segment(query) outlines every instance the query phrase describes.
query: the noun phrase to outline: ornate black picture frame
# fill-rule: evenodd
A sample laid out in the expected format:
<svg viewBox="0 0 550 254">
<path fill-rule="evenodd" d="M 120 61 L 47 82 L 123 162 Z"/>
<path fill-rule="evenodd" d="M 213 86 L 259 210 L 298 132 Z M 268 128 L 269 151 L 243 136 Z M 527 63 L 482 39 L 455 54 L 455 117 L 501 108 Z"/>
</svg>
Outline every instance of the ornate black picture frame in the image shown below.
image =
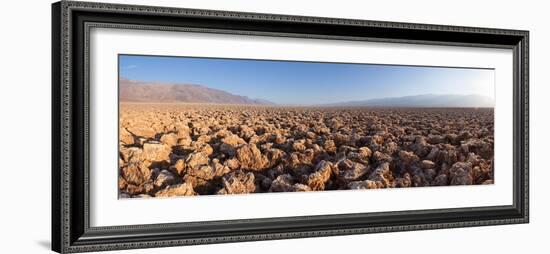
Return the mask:
<svg viewBox="0 0 550 254">
<path fill-rule="evenodd" d="M 52 250 L 63 253 L 203 244 L 356 234 L 524 223 L 529 222 L 529 186 L 528 182 L 529 148 L 529 107 L 528 74 L 529 70 L 528 31 L 373 21 L 248 13 L 81 2 L 63 1 L 52 5 Z M 87 65 L 89 51 L 88 32 L 91 27 L 112 27 L 132 29 L 175 31 L 201 31 L 213 33 L 220 33 L 383 42 L 432 45 L 450 45 L 476 47 L 512 49 L 513 53 L 513 118 L 513 205 L 507 206 L 475 207 L 334 215 L 302 216 L 278 218 L 252 219 L 103 227 L 91 227 L 89 223 L 90 198 L 89 193 L 89 118 L 88 81 L 89 69 Z"/>
</svg>

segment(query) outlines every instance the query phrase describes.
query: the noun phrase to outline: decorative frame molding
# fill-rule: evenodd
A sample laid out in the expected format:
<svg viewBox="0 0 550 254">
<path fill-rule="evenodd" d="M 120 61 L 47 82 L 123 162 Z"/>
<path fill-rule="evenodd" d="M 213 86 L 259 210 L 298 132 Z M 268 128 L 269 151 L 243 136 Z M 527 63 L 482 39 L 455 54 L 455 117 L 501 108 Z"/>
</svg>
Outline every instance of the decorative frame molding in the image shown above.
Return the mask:
<svg viewBox="0 0 550 254">
<path fill-rule="evenodd" d="M 62 1 L 52 4 L 52 250 L 64 253 L 231 242 L 265 240 L 432 229 L 525 223 L 529 222 L 529 84 L 529 31 L 405 23 L 283 15 L 190 9 L 84 2 Z M 103 227 L 90 227 L 89 222 L 88 114 L 89 30 L 94 27 L 242 34 L 250 35 L 351 40 L 514 49 L 514 201 L 512 206 L 478 207 L 391 212 L 256 219 Z"/>
</svg>

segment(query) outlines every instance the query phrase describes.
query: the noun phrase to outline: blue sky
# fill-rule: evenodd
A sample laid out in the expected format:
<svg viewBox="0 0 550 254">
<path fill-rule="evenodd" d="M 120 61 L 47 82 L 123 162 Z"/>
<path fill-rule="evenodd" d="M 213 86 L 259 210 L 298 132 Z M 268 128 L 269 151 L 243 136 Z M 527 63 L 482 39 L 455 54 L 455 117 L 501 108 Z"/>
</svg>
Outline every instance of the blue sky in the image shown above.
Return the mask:
<svg viewBox="0 0 550 254">
<path fill-rule="evenodd" d="M 280 61 L 178 57 L 119 55 L 119 77 L 133 80 L 175 83 L 197 84 L 256 99 L 264 99 L 280 104 L 321 104 L 363 100 L 376 98 L 395 97 L 424 94 L 477 94 L 494 98 L 494 70 L 481 69 L 384 65 Z"/>
</svg>

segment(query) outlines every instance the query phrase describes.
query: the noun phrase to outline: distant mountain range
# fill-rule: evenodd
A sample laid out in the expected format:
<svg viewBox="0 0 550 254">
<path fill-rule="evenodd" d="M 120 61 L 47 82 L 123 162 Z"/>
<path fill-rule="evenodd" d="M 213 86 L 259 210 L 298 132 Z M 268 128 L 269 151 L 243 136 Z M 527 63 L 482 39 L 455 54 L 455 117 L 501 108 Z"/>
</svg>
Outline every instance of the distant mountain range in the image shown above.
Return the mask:
<svg viewBox="0 0 550 254">
<path fill-rule="evenodd" d="M 494 107 L 494 99 L 485 96 L 474 94 L 467 95 L 449 94 L 425 94 L 421 95 L 407 96 L 399 97 L 381 98 L 366 100 L 345 102 L 320 105 L 323 106 L 357 106 L 380 107 Z"/>
<path fill-rule="evenodd" d="M 274 104 L 266 100 L 252 99 L 245 96 L 235 95 L 222 90 L 211 88 L 205 86 L 192 84 L 179 84 L 137 81 L 121 78 L 119 85 L 119 98 L 121 102 L 168 102 L 172 103 L 176 102 L 197 103 L 209 103 L 232 104 Z"/>
<path fill-rule="evenodd" d="M 145 82 L 137 81 L 121 78 L 119 85 L 119 97 L 121 102 L 164 102 L 173 103 L 177 102 L 188 103 L 203 103 L 236 104 L 273 105 L 276 104 L 266 100 L 258 99 L 254 99 L 244 96 L 232 94 L 222 90 L 207 87 L 202 85 L 150 82 Z M 337 107 L 363 106 L 370 107 L 494 107 L 494 99 L 485 96 L 473 94 L 468 95 L 446 94 L 423 94 L 423 95 L 383 98 L 355 101 L 342 102 L 329 104 L 311 105 L 314 106 Z"/>
</svg>

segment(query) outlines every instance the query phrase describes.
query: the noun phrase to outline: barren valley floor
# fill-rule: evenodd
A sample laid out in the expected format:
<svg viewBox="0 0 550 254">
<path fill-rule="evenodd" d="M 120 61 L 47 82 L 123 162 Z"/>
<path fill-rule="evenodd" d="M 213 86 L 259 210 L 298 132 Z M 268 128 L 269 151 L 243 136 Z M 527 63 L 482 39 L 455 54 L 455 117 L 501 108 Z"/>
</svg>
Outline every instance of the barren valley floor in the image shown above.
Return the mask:
<svg viewBox="0 0 550 254">
<path fill-rule="evenodd" d="M 175 104 L 121 103 L 119 110 L 119 198 L 158 197 L 224 194 L 387 188 L 483 184 L 493 184 L 494 115 L 492 108 L 366 108 L 248 106 L 240 105 Z"/>
</svg>

